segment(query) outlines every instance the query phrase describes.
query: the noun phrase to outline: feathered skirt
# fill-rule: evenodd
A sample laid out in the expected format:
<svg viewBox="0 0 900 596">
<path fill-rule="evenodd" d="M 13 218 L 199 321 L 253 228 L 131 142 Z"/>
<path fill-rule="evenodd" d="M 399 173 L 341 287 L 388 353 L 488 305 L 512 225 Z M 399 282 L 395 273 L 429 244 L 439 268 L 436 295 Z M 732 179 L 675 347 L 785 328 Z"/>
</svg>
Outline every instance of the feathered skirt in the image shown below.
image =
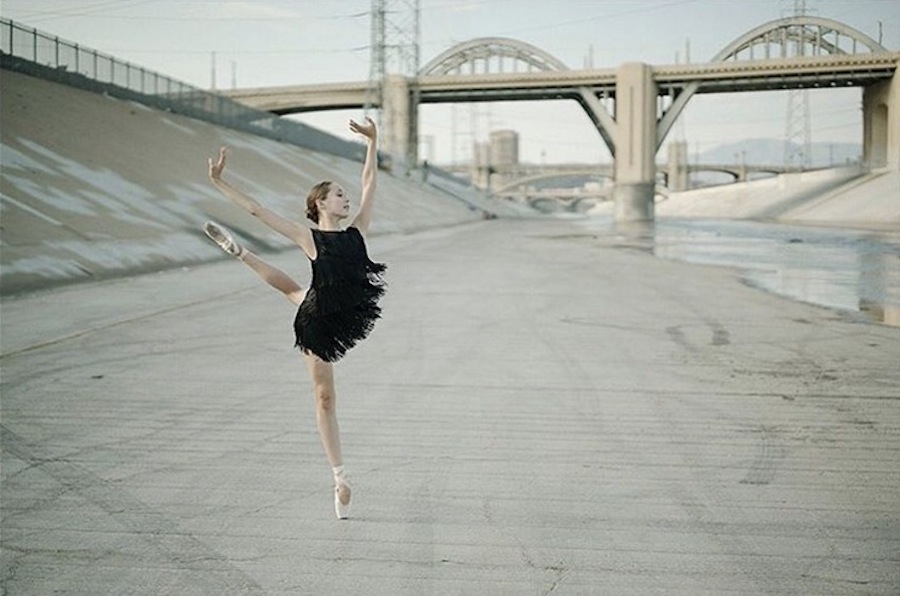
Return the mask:
<svg viewBox="0 0 900 596">
<path fill-rule="evenodd" d="M 295 344 L 302 351 L 314 354 L 326 362 L 337 362 L 347 351 L 369 335 L 382 312 L 379 302 L 385 291 L 385 284 L 381 277 L 386 268 L 383 264 L 367 261 L 363 275 L 336 278 L 314 274 L 316 278 L 298 309 L 294 320 Z"/>
</svg>

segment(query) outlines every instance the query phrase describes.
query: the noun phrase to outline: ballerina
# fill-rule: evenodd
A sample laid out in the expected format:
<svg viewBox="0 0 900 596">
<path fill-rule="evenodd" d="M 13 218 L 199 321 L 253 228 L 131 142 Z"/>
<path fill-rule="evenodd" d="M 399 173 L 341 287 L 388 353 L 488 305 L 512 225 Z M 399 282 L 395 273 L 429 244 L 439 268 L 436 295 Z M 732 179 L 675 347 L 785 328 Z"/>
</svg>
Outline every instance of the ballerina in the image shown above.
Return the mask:
<svg viewBox="0 0 900 596">
<path fill-rule="evenodd" d="M 209 158 L 209 178 L 213 185 L 229 198 L 272 229 L 295 243 L 310 260 L 312 272 L 311 287 L 304 289 L 288 275 L 239 244 L 228 230 L 214 222 L 207 222 L 204 227 L 206 234 L 227 253 L 235 257 L 249 267 L 265 282 L 285 295 L 297 308 L 294 322 L 295 344 L 304 355 L 313 383 L 316 402 L 317 427 L 326 456 L 332 468 L 335 483 L 334 498 L 335 513 L 338 519 L 347 519 L 349 515 L 351 489 L 343 461 L 336 409 L 336 396 L 333 365 L 351 348 L 370 333 L 381 312 L 378 302 L 385 290 L 382 274 L 386 267 L 369 259 L 365 239 L 371 223 L 376 184 L 377 160 L 377 130 L 374 122 L 368 117 L 364 125 L 350 120 L 350 130 L 366 138 L 367 148 L 362 174 L 362 189 L 359 208 L 350 218 L 350 201 L 342 186 L 327 180 L 314 185 L 306 198 L 306 215 L 316 226 L 294 222 L 270 210 L 223 179 L 226 161 L 226 148 L 222 146 L 216 160 Z M 344 229 L 341 224 L 349 219 L 349 225 Z"/>
</svg>

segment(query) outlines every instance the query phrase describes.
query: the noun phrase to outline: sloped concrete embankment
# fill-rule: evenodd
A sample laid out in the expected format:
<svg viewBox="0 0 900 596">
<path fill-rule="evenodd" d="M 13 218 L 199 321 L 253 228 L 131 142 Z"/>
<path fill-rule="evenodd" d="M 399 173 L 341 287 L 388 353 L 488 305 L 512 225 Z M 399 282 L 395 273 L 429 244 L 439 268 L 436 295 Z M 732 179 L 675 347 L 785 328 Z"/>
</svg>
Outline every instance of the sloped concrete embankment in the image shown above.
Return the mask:
<svg viewBox="0 0 900 596">
<path fill-rule="evenodd" d="M 900 171 L 886 169 L 869 171 L 859 166 L 846 166 L 831 169 L 784 175 L 766 179 L 687 191 L 673 194 L 667 199 L 656 203 L 656 214 L 660 217 L 712 218 L 732 218 L 851 227 L 900 229 Z"/>
<path fill-rule="evenodd" d="M 236 131 L 0 69 L 0 145 L 2 209 L 2 293 L 9 294 L 66 283 L 151 271 L 220 258 L 219 250 L 202 235 L 201 224 L 211 218 L 232 227 L 247 244 L 261 251 L 288 247 L 286 241 L 252 219 L 213 189 L 206 179 L 206 161 L 222 144 L 230 147 L 229 179 L 286 217 L 303 219 L 306 190 L 324 178 L 340 182 L 355 199 L 359 197 L 361 163 Z M 485 206 L 408 179 L 380 173 L 377 212 L 373 233 L 380 234 L 457 224 L 482 218 Z"/>
</svg>

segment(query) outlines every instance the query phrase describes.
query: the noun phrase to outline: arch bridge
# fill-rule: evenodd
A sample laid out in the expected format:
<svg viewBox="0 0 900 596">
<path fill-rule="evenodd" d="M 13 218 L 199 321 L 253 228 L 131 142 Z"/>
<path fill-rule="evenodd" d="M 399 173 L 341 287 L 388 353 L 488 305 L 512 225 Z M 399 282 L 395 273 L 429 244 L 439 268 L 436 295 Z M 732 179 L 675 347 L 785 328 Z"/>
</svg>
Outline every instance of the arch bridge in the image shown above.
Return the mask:
<svg viewBox="0 0 900 596">
<path fill-rule="evenodd" d="M 614 69 L 573 70 L 540 49 L 520 41 L 497 37 L 473 40 L 452 47 L 429 61 L 413 79 L 392 75 L 382 83 L 380 103 L 384 119 L 383 132 L 385 150 L 412 164 L 417 161 L 418 106 L 423 103 L 571 99 L 581 104 L 614 157 L 616 217 L 621 220 L 652 219 L 656 152 L 694 94 L 856 86 L 863 88 L 863 159 L 870 165 L 900 168 L 900 79 L 896 74 L 900 53 L 889 51 L 865 34 L 835 20 L 806 15 L 770 21 L 747 32 L 725 46 L 707 63 L 653 66 L 636 62 L 625 63 Z M 361 107 L 365 101 L 367 82 L 341 84 L 231 91 L 230 96 L 249 105 L 281 114 L 326 109 Z"/>
<path fill-rule="evenodd" d="M 599 181 L 603 187 L 608 186 L 614 182 L 614 164 L 587 165 L 583 164 L 555 166 L 530 166 L 514 167 L 496 174 L 497 181 L 492 181 L 491 193 L 498 196 L 515 196 L 520 198 L 551 197 L 564 198 L 564 194 L 558 189 L 535 188 L 536 185 L 550 181 L 577 178 Z M 776 175 L 792 171 L 789 167 L 777 165 L 757 165 L 704 163 L 706 164 L 660 164 L 656 165 L 658 182 L 671 191 L 687 190 L 686 186 L 679 188 L 670 183 L 671 172 L 677 168 L 684 168 L 687 173 L 714 172 L 730 175 L 733 182 L 748 181 L 753 174 L 763 174 Z M 607 197 L 611 194 L 607 188 L 596 191 L 569 191 L 570 198 L 577 199 L 593 192 L 602 197 Z"/>
</svg>

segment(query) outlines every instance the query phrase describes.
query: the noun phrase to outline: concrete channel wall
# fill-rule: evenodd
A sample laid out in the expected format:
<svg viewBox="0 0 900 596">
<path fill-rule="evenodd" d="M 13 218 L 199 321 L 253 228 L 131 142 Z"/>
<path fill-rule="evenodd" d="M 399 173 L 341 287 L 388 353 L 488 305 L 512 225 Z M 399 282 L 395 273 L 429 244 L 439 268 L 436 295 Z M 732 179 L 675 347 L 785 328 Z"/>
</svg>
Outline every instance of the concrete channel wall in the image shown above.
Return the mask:
<svg viewBox="0 0 900 596">
<path fill-rule="evenodd" d="M 766 179 L 705 188 L 674 193 L 656 205 L 656 217 L 751 219 L 784 223 L 824 225 L 828 226 L 900 230 L 900 172 L 887 168 L 872 170 L 856 165 L 830 169 L 786 174 Z"/>
<path fill-rule="evenodd" d="M 206 179 L 206 161 L 222 144 L 230 147 L 229 179 L 270 207 L 287 216 L 303 219 L 305 193 L 318 181 L 331 178 L 346 187 L 354 201 L 359 199 L 361 162 L 273 140 L 15 72 L 0 69 L 0 193 L 2 197 L 2 240 L 0 288 L 5 295 L 63 284 L 165 269 L 220 258 L 222 253 L 200 231 L 204 220 L 214 219 L 232 227 L 247 244 L 261 251 L 288 248 L 286 241 L 252 219 L 216 191 Z M 423 183 L 419 177 L 380 173 L 374 234 L 404 232 L 477 220 L 489 212 L 522 213 L 516 206 L 493 203 L 462 187 L 452 193 Z"/>
</svg>

